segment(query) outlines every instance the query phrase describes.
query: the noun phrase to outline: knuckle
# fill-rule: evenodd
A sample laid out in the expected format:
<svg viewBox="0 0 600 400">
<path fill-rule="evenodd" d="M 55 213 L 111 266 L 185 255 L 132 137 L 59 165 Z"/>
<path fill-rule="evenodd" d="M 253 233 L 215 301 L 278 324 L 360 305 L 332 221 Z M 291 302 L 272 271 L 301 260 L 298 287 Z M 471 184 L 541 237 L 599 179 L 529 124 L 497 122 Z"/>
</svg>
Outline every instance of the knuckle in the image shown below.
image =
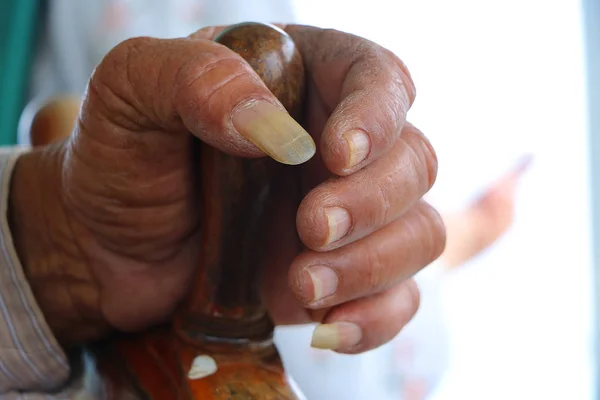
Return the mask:
<svg viewBox="0 0 600 400">
<path fill-rule="evenodd" d="M 416 97 L 416 87 L 411 75 L 407 67 L 403 61 L 393 52 L 389 50 L 385 49 L 384 50 L 387 58 L 392 69 L 395 82 L 402 90 L 406 96 L 409 104 L 413 103 Z"/>
<path fill-rule="evenodd" d="M 416 88 L 411 76 L 408 71 L 405 65 L 395 53 L 382 47 L 381 51 L 383 55 L 382 57 L 385 61 L 387 74 L 385 85 L 392 100 L 389 104 L 394 106 L 393 113 L 394 120 L 396 124 L 395 129 L 396 133 L 400 131 L 405 121 L 407 113 L 414 102 L 416 95 Z M 393 91 L 388 89 L 393 87 Z"/>
<path fill-rule="evenodd" d="M 396 186 L 394 176 L 386 176 L 375 184 L 375 194 L 377 207 L 373 217 L 371 219 L 371 224 L 373 227 L 378 226 L 387 222 L 392 218 L 392 210 L 397 202 L 393 197 L 395 190 L 392 189 Z"/>
<path fill-rule="evenodd" d="M 115 71 L 128 70 L 131 59 L 136 55 L 140 53 L 153 39 L 146 37 L 135 37 L 125 40 L 117 45 L 108 52 L 94 72 L 93 76 L 97 79 L 105 78 L 106 73 L 111 73 L 111 77 Z"/>
<path fill-rule="evenodd" d="M 415 280 L 413 279 L 409 279 L 403 283 L 406 297 L 408 301 L 405 302 L 407 308 L 408 314 L 408 319 L 411 319 L 415 315 L 419 308 L 421 299 L 420 290 Z"/>
<path fill-rule="evenodd" d="M 131 78 L 137 75 L 132 69 L 136 68 L 135 62 L 131 62 L 155 39 L 143 37 L 137 37 L 123 41 L 111 50 L 94 70 L 89 81 L 86 96 L 88 100 L 97 105 L 96 110 L 104 114 L 112 123 L 133 129 L 139 125 L 146 125 L 150 123 L 140 109 Z"/>
<path fill-rule="evenodd" d="M 402 127 L 405 122 L 408 106 L 407 102 L 399 96 L 397 92 L 389 89 L 391 84 L 385 83 L 374 86 L 366 94 L 371 98 L 380 98 L 385 97 L 384 101 L 375 102 L 365 114 L 372 118 L 372 128 L 369 132 L 370 138 L 374 145 L 375 149 L 389 149 L 393 147 L 401 135 Z"/>
<path fill-rule="evenodd" d="M 148 45 L 151 42 L 156 40 L 148 37 L 139 36 L 141 37 L 135 37 L 127 39 L 118 44 L 113 50 L 118 53 L 123 52 L 126 56 L 142 51 L 144 47 Z"/>
<path fill-rule="evenodd" d="M 231 107 L 238 102 L 237 97 L 242 96 L 247 96 L 247 90 L 240 90 L 241 79 L 251 79 L 250 67 L 246 65 L 240 56 L 223 47 L 202 52 L 184 61 L 177 69 L 174 76 L 174 84 L 172 101 L 175 110 L 185 123 L 196 127 L 196 129 L 208 132 L 224 130 L 227 123 L 227 117 Z"/>
<path fill-rule="evenodd" d="M 376 65 L 381 86 L 386 88 L 386 91 L 392 99 L 395 106 L 398 119 L 402 122 L 409 109 L 412 105 L 416 97 L 416 88 L 413 80 L 406 66 L 396 54 L 390 50 L 380 46 L 374 45 L 377 46 L 365 55 L 375 61 L 370 64 Z"/>
<path fill-rule="evenodd" d="M 176 84 L 186 89 L 192 89 L 197 87 L 197 84 L 205 83 L 205 77 L 213 72 L 220 72 L 218 77 L 222 79 L 227 79 L 233 74 L 239 74 L 239 70 L 243 67 L 242 59 L 233 53 L 227 52 L 220 52 L 211 56 L 201 55 L 187 60 L 180 68 L 176 76 Z M 221 82 L 215 82 L 211 80 L 211 86 Z"/>
<path fill-rule="evenodd" d="M 434 184 L 437 178 L 438 170 L 438 160 L 437 155 L 430 141 L 424 137 L 422 138 L 421 146 L 423 153 L 425 168 L 427 173 L 428 181 L 428 188 L 431 188 Z"/>
<path fill-rule="evenodd" d="M 215 54 L 201 55 L 186 61 L 177 72 L 175 80 L 176 94 L 174 101 L 178 110 L 204 110 L 208 112 L 219 109 L 219 104 L 229 104 L 235 102 L 235 96 L 248 96 L 247 90 L 238 90 L 246 82 L 256 83 L 257 79 L 250 66 L 246 64 L 240 56 L 226 49 L 217 49 Z M 223 97 L 228 99 L 223 103 Z"/>
<path fill-rule="evenodd" d="M 367 258 L 366 268 L 364 268 L 363 274 L 360 274 L 360 280 L 365 287 L 362 289 L 367 293 L 374 293 L 379 291 L 387 282 L 391 280 L 388 271 L 388 262 L 378 249 L 368 249 L 365 253 Z"/>
<path fill-rule="evenodd" d="M 324 214 L 323 210 L 325 205 L 335 206 L 339 202 L 336 197 L 332 194 L 330 190 L 326 190 L 325 188 L 317 187 L 307 194 L 301 202 L 297 212 L 297 229 L 300 237 L 304 244 L 315 250 L 319 249 L 328 233 L 327 222 L 323 219 Z"/>
<path fill-rule="evenodd" d="M 414 100 L 416 92 L 413 81 L 401 60 L 391 51 L 377 45 L 373 45 L 365 49 L 361 56 L 359 65 L 368 67 L 368 73 L 362 70 L 360 79 L 363 87 L 370 88 L 367 93 L 384 99 L 376 104 L 381 117 L 381 121 L 387 121 L 385 126 L 371 132 L 374 141 L 387 148 L 393 145 L 396 141 L 406 120 L 406 116 Z"/>
<path fill-rule="evenodd" d="M 438 160 L 437 155 L 430 141 L 417 129 L 411 125 L 408 125 L 405 129 L 403 134 L 416 159 L 415 164 L 420 172 L 419 173 L 419 177 L 426 177 L 422 181 L 425 186 L 422 193 L 426 193 L 434 184 L 437 178 L 438 168 Z"/>
<path fill-rule="evenodd" d="M 321 49 L 321 61 L 335 61 L 340 59 L 347 60 L 350 58 L 354 62 L 352 64 L 360 63 L 362 60 L 372 58 L 376 52 L 376 45 L 371 41 L 362 37 L 334 29 L 323 29 L 319 40 L 321 45 L 316 47 Z"/>
<path fill-rule="evenodd" d="M 425 242 L 426 256 L 427 261 L 430 262 L 438 258 L 442 253 L 444 249 L 446 241 L 446 232 L 445 225 L 441 216 L 437 210 L 422 200 L 419 205 L 419 214 Z"/>
</svg>

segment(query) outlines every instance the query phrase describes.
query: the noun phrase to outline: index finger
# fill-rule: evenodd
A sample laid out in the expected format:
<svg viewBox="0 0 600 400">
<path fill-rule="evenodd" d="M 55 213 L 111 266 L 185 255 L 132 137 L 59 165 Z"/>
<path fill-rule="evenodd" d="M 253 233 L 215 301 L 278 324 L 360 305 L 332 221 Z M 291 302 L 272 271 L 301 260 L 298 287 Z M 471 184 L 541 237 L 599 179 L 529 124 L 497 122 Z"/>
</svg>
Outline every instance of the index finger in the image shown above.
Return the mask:
<svg viewBox="0 0 600 400">
<path fill-rule="evenodd" d="M 331 113 L 321 137 L 321 152 L 324 163 L 331 172 L 338 175 L 347 175 L 371 163 L 391 148 L 399 136 L 406 119 L 406 115 L 414 100 L 416 92 L 411 76 L 402 61 L 390 51 L 364 38 L 334 30 L 325 30 L 313 27 L 296 25 L 288 25 L 284 28 L 292 37 L 300 50 L 312 81 L 309 83 L 318 94 Z"/>
</svg>

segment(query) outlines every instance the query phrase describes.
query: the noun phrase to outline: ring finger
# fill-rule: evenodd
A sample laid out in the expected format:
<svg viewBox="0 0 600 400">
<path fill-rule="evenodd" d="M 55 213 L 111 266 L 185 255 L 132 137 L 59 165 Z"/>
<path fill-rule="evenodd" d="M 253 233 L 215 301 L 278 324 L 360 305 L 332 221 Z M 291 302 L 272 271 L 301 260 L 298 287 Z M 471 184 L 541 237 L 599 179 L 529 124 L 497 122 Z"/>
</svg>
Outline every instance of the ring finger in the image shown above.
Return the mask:
<svg viewBox="0 0 600 400">
<path fill-rule="evenodd" d="M 307 247 L 316 251 L 329 251 L 359 240 L 395 220 L 418 201 L 433 185 L 437 172 L 437 160 L 434 150 L 423 134 L 411 125 L 406 125 L 394 148 L 384 157 L 365 168 L 349 176 L 331 179 L 323 183 L 311 191 L 302 201 L 297 214 L 297 227 L 300 238 Z"/>
<path fill-rule="evenodd" d="M 297 297 L 303 302 L 304 306 L 313 309 L 329 307 L 384 291 L 405 280 L 436 259 L 443 250 L 445 242 L 445 229 L 440 216 L 431 206 L 421 201 L 401 218 L 363 239 L 341 248 L 328 252 L 307 251 L 299 255 L 293 262 L 289 271 L 290 284 Z"/>
</svg>

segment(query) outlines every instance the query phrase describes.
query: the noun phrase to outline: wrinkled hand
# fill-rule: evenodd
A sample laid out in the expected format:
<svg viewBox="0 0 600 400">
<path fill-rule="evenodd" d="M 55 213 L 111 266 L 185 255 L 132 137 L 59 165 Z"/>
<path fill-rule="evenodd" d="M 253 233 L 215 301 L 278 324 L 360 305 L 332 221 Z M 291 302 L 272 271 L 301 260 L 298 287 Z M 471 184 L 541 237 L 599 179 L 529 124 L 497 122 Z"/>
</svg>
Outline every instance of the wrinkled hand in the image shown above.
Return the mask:
<svg viewBox="0 0 600 400">
<path fill-rule="evenodd" d="M 282 202 L 280 225 L 273 230 L 284 245 L 275 247 L 263 295 L 277 323 L 324 322 L 315 333 L 313 345 L 350 353 L 368 350 L 390 340 L 415 313 L 419 302 L 418 289 L 410 277 L 437 257 L 444 247 L 444 227 L 437 213 L 420 199 L 435 181 L 437 162 L 432 146 L 418 130 L 404 121 L 416 91 L 405 67 L 393 54 L 366 40 L 345 33 L 302 26 L 286 26 L 305 59 L 309 80 L 304 126 L 317 143 L 316 150 L 306 132 L 291 120 L 249 66 L 237 54 L 211 41 L 220 28 L 206 28 L 185 39 L 166 40 L 138 38 L 124 42 L 110 52 L 92 75 L 74 133 L 68 140 L 20 156 L 12 182 L 10 214 L 16 246 L 37 299 L 57 337 L 65 344 L 99 338 L 111 329 L 138 330 L 167 320 L 186 292 L 198 259 L 200 218 L 196 189 L 193 136 L 229 154 L 244 157 L 270 156 L 284 163 L 300 164 L 303 183 L 301 205 L 291 195 Z M 284 143 L 300 143 L 291 154 Z"/>
</svg>

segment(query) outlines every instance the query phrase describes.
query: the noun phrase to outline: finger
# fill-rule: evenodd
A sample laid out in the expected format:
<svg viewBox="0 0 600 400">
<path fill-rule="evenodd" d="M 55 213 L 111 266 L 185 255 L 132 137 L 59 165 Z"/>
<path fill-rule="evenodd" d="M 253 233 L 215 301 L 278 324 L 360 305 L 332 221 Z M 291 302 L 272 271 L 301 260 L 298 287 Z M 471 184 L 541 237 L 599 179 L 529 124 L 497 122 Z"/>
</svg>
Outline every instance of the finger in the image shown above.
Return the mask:
<svg viewBox="0 0 600 400">
<path fill-rule="evenodd" d="M 91 81 L 89 93 L 99 98 L 95 105 L 103 110 L 106 117 L 131 130 L 150 130 L 158 128 L 174 132 L 189 131 L 206 143 L 228 153 L 240 156 L 255 157 L 267 154 L 278 161 L 288 164 L 296 164 L 304 162 L 314 154 L 314 143 L 308 134 L 297 122 L 293 120 L 251 67 L 236 53 L 213 41 L 200 39 L 183 39 L 163 40 L 147 38 L 137 38 L 126 41 L 111 51 L 96 71 Z"/>
<path fill-rule="evenodd" d="M 410 321 L 417 311 L 420 299 L 418 288 L 414 280 L 410 279 L 386 291 L 376 295 L 340 305 L 332 309 L 323 320 L 323 324 L 316 327 L 312 338 L 312 346 L 317 348 L 334 350 L 339 353 L 354 354 L 368 351 L 386 343 L 395 337 L 406 324 Z"/>
<path fill-rule="evenodd" d="M 398 137 L 405 122 L 407 112 L 415 99 L 415 87 L 408 71 L 404 64 L 391 52 L 366 39 L 342 32 L 295 25 L 288 25 L 285 29 L 295 40 L 309 69 L 314 87 L 332 113 L 321 138 L 322 156 L 324 163 L 331 172 L 338 175 L 347 175 L 373 162 L 392 148 Z"/>
<path fill-rule="evenodd" d="M 359 298 L 382 292 L 411 277 L 421 269 L 432 262 L 442 253 L 445 243 L 445 230 L 441 217 L 433 208 L 424 202 L 420 203 L 404 216 L 362 240 L 332 251 L 323 253 L 308 251 L 298 256 L 291 265 L 289 275 L 290 284 L 294 292 L 306 307 L 313 308 L 329 307 Z"/>
<path fill-rule="evenodd" d="M 364 237 L 396 219 L 419 200 L 433 185 L 437 172 L 437 161 L 434 151 L 425 137 L 414 127 L 406 125 L 402 137 L 388 154 L 368 167 L 349 176 L 327 181 L 311 191 L 302 201 L 297 214 L 297 228 L 300 237 L 308 248 L 318 251 L 334 249 Z"/>
</svg>

